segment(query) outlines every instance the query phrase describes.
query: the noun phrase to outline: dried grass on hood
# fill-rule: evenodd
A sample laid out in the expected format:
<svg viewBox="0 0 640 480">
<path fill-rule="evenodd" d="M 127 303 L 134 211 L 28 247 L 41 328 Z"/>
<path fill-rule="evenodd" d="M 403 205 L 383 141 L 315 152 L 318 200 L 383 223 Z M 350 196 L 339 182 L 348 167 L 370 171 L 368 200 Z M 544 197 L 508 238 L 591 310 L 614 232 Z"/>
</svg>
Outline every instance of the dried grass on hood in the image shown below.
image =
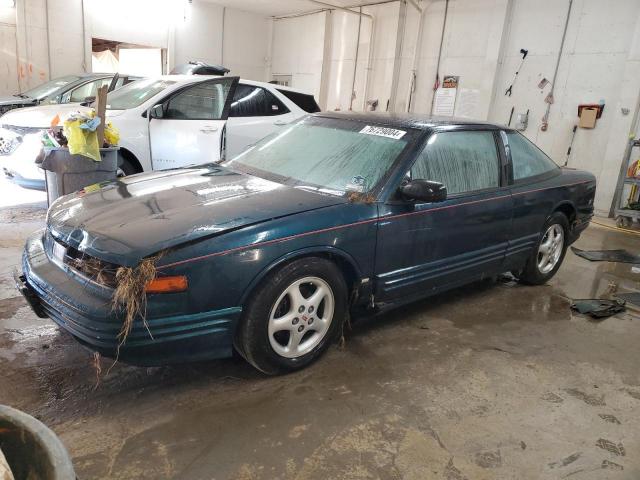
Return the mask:
<svg viewBox="0 0 640 480">
<path fill-rule="evenodd" d="M 141 318 L 151 337 L 153 338 L 148 326 L 146 319 L 146 315 L 147 299 L 145 290 L 147 285 L 156 277 L 156 264 L 162 255 L 161 253 L 156 256 L 145 258 L 135 267 L 119 267 L 116 272 L 116 287 L 112 299 L 112 310 L 122 308 L 124 312 L 123 324 L 118 335 L 119 343 L 118 348 L 124 344 L 133 327 L 133 323 L 137 317 Z"/>
<path fill-rule="evenodd" d="M 356 203 L 373 204 L 375 201 L 375 197 L 372 193 L 356 192 L 350 192 L 347 197 L 348 201 L 351 203 Z"/>
</svg>

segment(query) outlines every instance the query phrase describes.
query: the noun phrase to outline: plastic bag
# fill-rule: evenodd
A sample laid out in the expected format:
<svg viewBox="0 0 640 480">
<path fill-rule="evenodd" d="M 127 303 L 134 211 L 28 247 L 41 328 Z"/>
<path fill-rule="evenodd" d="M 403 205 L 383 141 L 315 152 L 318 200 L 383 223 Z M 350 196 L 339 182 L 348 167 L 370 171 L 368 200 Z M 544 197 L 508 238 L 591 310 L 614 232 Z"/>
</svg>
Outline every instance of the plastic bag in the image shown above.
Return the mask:
<svg viewBox="0 0 640 480">
<path fill-rule="evenodd" d="M 119 139 L 119 132 L 117 128 L 113 126 L 109 121 L 105 126 L 104 133 L 104 138 L 107 144 L 114 146 L 118 145 Z"/>
<path fill-rule="evenodd" d="M 101 159 L 97 136 L 97 132 L 85 130 L 80 128 L 81 121 L 77 119 L 73 120 L 68 120 L 64 122 L 64 134 L 68 141 L 68 146 L 70 154 L 77 154 L 85 156 L 97 162 L 102 160 Z"/>
</svg>

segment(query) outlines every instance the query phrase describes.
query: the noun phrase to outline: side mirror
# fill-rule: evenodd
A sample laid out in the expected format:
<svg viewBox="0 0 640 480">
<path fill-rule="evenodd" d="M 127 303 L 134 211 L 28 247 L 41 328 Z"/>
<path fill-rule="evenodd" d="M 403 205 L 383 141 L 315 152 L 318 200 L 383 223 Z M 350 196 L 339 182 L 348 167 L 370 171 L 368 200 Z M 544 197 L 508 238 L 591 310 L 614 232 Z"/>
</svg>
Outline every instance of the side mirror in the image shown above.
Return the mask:
<svg viewBox="0 0 640 480">
<path fill-rule="evenodd" d="M 161 119 L 164 115 L 164 111 L 163 106 L 162 104 L 158 104 L 152 107 L 151 107 L 149 115 L 150 115 L 150 118 Z"/>
<path fill-rule="evenodd" d="M 445 201 L 447 197 L 447 189 L 442 183 L 420 179 L 415 179 L 400 187 L 399 189 L 401 196 L 407 200 L 424 202 L 428 203 Z"/>
</svg>

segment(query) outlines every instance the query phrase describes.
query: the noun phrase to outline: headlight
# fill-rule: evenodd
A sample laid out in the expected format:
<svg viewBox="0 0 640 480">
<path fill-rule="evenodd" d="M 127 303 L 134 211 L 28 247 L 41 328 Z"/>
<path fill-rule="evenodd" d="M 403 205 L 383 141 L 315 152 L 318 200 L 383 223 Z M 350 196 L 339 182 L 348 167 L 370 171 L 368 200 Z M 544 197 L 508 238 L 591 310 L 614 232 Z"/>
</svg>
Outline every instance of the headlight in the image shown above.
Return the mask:
<svg viewBox="0 0 640 480">
<path fill-rule="evenodd" d="M 12 131 L 8 130 L 4 128 L 0 128 L 0 155 L 9 155 L 13 153 L 22 141 L 22 137 L 16 133 Z"/>
</svg>

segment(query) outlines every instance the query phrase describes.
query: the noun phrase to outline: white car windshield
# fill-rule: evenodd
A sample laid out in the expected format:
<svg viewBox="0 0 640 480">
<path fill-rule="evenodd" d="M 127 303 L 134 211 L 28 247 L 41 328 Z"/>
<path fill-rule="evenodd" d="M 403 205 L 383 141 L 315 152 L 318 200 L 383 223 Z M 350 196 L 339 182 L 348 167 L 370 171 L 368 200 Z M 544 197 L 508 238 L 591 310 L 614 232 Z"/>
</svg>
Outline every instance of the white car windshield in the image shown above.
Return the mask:
<svg viewBox="0 0 640 480">
<path fill-rule="evenodd" d="M 138 106 L 176 82 L 167 80 L 142 79 L 130 83 L 108 94 L 107 99 L 107 109 L 114 110 L 124 110 L 137 107 Z"/>
<path fill-rule="evenodd" d="M 22 96 L 38 99 L 42 99 L 55 93 L 70 83 L 78 81 L 81 78 L 77 76 L 65 76 L 52 80 L 20 94 Z"/>
<path fill-rule="evenodd" d="M 225 164 L 244 172 L 297 187 L 306 188 L 334 195 L 343 195 L 353 192 L 364 193 L 373 190 L 385 176 L 407 145 L 414 132 L 408 129 L 402 130 L 353 121 L 318 117 L 311 117 L 293 124 L 262 140 Z"/>
</svg>

